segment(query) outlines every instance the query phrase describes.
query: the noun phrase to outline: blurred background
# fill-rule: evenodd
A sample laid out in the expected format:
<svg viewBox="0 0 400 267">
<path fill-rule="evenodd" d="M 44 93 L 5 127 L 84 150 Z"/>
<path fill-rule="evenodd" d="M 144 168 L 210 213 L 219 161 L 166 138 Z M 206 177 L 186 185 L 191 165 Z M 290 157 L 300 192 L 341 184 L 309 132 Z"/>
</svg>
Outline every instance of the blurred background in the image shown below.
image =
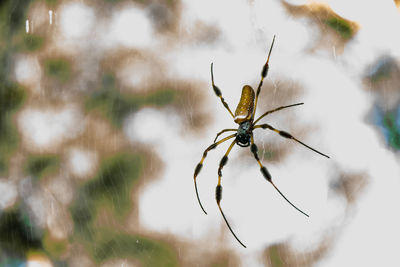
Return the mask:
<svg viewBox="0 0 400 267">
<path fill-rule="evenodd" d="M 400 34 L 400 1 L 387 0 L 355 1 L 260 0 L 202 1 L 177 0 L 121 1 L 99 0 L 7 0 L 0 4 L 0 266 L 400 266 L 398 251 L 400 235 L 400 163 Z M 218 163 L 229 146 L 228 141 L 209 152 L 197 180 L 200 197 L 208 215 L 204 215 L 197 202 L 193 182 L 193 172 L 203 153 L 221 129 L 238 127 L 211 88 L 210 63 L 214 62 L 214 78 L 231 110 L 235 110 L 243 85 L 257 86 L 274 34 L 276 38 L 270 61 L 270 70 L 260 94 L 257 115 L 280 106 L 302 102 L 306 104 L 270 114 L 261 121 L 284 131 L 331 157 L 327 159 L 308 149 L 271 131 L 258 129 L 254 132 L 261 160 L 269 170 L 277 187 L 296 205 L 311 216 L 306 217 L 291 207 L 263 177 L 249 148 L 233 147 L 223 171 L 222 184 L 224 189 L 221 205 L 235 233 L 248 248 L 243 248 L 230 233 L 215 202 Z"/>
</svg>

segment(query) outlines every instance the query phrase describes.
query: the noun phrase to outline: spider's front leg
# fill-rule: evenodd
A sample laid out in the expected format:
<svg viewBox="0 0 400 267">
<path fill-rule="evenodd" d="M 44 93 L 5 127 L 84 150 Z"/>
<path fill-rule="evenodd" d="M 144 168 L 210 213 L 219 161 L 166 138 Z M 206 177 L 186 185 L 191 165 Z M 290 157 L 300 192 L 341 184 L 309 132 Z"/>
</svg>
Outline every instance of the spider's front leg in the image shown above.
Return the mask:
<svg viewBox="0 0 400 267">
<path fill-rule="evenodd" d="M 207 155 L 208 151 L 209 151 L 217 147 L 217 145 L 218 145 L 236 136 L 236 134 L 233 134 L 229 136 L 222 139 L 216 143 L 211 144 L 203 153 L 202 159 L 201 160 L 197 165 L 194 172 L 194 182 L 196 194 L 197 198 L 201 208 L 206 215 L 207 213 L 203 207 L 200 200 L 197 187 L 196 178 L 199 173 L 200 172 L 203 165 L 203 162 Z"/>
<path fill-rule="evenodd" d="M 218 133 L 217 134 L 214 140 L 214 144 L 215 143 L 218 137 L 222 134 L 229 131 L 237 131 L 237 129 L 225 129 L 223 130 Z"/>
<path fill-rule="evenodd" d="M 216 189 L 216 199 L 218 207 L 229 229 L 235 238 L 242 246 L 246 248 L 246 247 L 239 239 L 233 231 L 224 214 L 220 205 L 220 204 L 222 197 L 222 188 L 221 181 L 222 173 L 222 169 L 226 164 L 228 160 L 228 155 L 233 147 L 236 141 L 237 140 L 234 140 L 229 147 L 227 151 L 221 160 L 219 165 L 218 172 L 218 183 Z"/>
<path fill-rule="evenodd" d="M 327 158 L 331 158 L 329 156 L 313 148 L 302 142 L 294 137 L 289 133 L 285 131 L 283 131 L 276 129 L 270 125 L 268 124 L 260 124 L 262 125 L 257 125 L 252 128 L 254 129 L 259 128 L 272 130 L 273 131 L 277 133 L 281 136 L 288 139 L 291 139 L 301 144 L 311 150 Z"/>
<path fill-rule="evenodd" d="M 260 170 L 266 180 L 272 184 L 272 185 L 277 191 L 290 205 L 303 214 L 308 217 L 310 216 L 298 208 L 291 202 L 287 199 L 283 193 L 279 190 L 273 182 L 270 174 L 266 167 L 262 165 L 258 156 L 258 149 L 254 142 L 253 134 L 252 136 L 251 134 L 251 144 L 250 149 L 258 163 L 260 167 Z"/>
</svg>

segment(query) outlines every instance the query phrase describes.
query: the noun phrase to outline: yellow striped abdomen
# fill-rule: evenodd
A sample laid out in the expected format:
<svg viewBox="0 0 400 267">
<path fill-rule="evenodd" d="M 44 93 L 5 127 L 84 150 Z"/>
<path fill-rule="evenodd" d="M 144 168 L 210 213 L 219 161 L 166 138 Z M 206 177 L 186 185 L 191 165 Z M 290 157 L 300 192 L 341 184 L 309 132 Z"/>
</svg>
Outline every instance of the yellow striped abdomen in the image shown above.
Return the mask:
<svg viewBox="0 0 400 267">
<path fill-rule="evenodd" d="M 234 121 L 239 124 L 245 121 L 246 121 L 250 120 L 254 109 L 254 105 L 255 93 L 251 86 L 247 85 L 245 85 L 242 90 L 242 92 L 240 100 L 236 109 L 235 114 Z"/>
</svg>

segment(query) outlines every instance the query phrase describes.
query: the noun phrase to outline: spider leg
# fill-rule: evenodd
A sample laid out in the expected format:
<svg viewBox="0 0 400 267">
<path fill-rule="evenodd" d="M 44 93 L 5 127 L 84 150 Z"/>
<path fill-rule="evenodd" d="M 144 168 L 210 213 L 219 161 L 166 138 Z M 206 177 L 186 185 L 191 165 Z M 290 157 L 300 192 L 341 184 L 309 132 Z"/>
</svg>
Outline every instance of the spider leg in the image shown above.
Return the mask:
<svg viewBox="0 0 400 267">
<path fill-rule="evenodd" d="M 211 144 L 204 152 L 201 160 L 196 167 L 194 173 L 194 182 L 196 194 L 197 198 L 201 208 L 206 215 L 207 213 L 203 207 L 200 200 L 197 187 L 196 178 L 199 173 L 200 172 L 203 165 L 203 162 L 207 155 L 208 151 L 212 150 L 213 149 L 218 145 L 236 136 L 236 133 L 222 139 L 216 143 Z"/>
<path fill-rule="evenodd" d="M 216 136 L 214 140 L 214 144 L 215 143 L 218 137 L 225 132 L 230 131 L 237 131 L 237 129 L 225 129 L 221 131 L 216 135 Z"/>
<path fill-rule="evenodd" d="M 263 67 L 261 74 L 261 79 L 257 89 L 255 103 L 253 112 L 252 117 L 253 119 L 256 111 L 258 99 L 258 97 L 260 93 L 264 78 L 266 77 L 269 69 L 269 61 L 271 53 L 274 44 L 275 38 L 275 34 L 273 38 L 273 39 L 268 55 L 267 60 L 264 66 Z"/>
<path fill-rule="evenodd" d="M 285 106 L 282 106 L 266 112 L 259 117 L 259 118 L 255 120 L 253 124 L 255 125 L 256 123 L 264 117 L 267 116 L 267 115 L 280 110 L 282 109 L 291 107 L 299 105 L 303 105 L 305 103 L 298 103 L 289 105 Z"/>
<path fill-rule="evenodd" d="M 327 158 L 331 158 L 330 157 L 323 153 L 311 147 L 300 141 L 287 132 L 278 130 L 268 124 L 260 124 L 262 125 L 257 125 L 252 128 L 254 129 L 259 128 L 272 130 L 273 131 L 277 133 L 281 136 L 285 138 L 291 139 L 299 143 L 313 151 Z"/>
<path fill-rule="evenodd" d="M 220 202 L 222 198 L 222 187 L 221 183 L 222 171 L 223 166 L 226 165 L 226 164 L 228 160 L 228 155 L 233 147 L 236 141 L 237 140 L 234 140 L 229 147 L 227 151 L 221 160 L 219 165 L 218 172 L 218 183 L 216 189 L 216 199 L 218 207 L 229 229 L 238 242 L 244 247 L 246 248 L 246 247 L 239 239 L 235 234 L 232 229 L 227 219 L 224 214 L 220 205 Z"/>
<path fill-rule="evenodd" d="M 221 90 L 214 84 L 213 67 L 213 63 L 211 63 L 211 72 L 212 86 L 215 93 L 221 100 L 221 101 L 224 106 L 229 112 L 231 115 L 233 119 L 234 117 L 234 116 L 228 105 L 225 101 L 223 97 L 222 96 Z"/>
<path fill-rule="evenodd" d="M 252 134 L 251 137 L 251 144 L 250 149 L 258 163 L 260 167 L 260 170 L 266 180 L 272 184 L 272 185 L 277 191 L 290 205 L 303 214 L 308 217 L 310 216 L 304 212 L 297 207 L 285 197 L 285 196 L 276 186 L 272 181 L 272 178 L 269 172 L 266 167 L 262 165 L 258 156 L 258 149 L 254 142 L 254 139 Z"/>
</svg>

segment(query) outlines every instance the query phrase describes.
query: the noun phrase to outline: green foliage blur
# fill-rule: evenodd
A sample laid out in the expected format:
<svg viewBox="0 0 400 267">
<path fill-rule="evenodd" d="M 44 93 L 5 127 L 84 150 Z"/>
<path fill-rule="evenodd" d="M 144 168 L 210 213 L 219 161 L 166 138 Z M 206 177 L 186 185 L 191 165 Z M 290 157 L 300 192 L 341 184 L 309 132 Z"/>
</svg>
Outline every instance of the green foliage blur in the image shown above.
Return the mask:
<svg viewBox="0 0 400 267">
<path fill-rule="evenodd" d="M 48 229 L 38 227 L 27 209 L 24 196 L 20 196 L 14 206 L 6 210 L 0 210 L 0 266 L 22 266 L 30 251 L 38 251 L 49 257 L 55 266 L 68 266 L 67 250 L 76 245 L 81 245 L 97 264 L 113 258 L 128 258 L 139 262 L 143 266 L 178 266 L 177 253 L 167 242 L 155 238 L 127 232 L 125 228 L 134 205 L 132 198 L 142 174 L 145 153 L 125 150 L 106 157 L 102 162 L 96 174 L 85 182 L 76 185 L 75 199 L 67 210 L 73 220 L 74 228 L 72 236 L 65 240 L 57 240 L 51 237 Z M 25 22 L 29 8 L 36 0 L 8 0 L 0 2 L 0 175 L 7 177 L 11 157 L 19 150 L 21 143 L 15 123 L 15 115 L 24 105 L 28 91 L 12 79 L 13 57 L 20 53 L 25 54 L 36 53 L 45 48 L 46 36 L 25 32 Z M 109 73 L 101 79 L 99 88 L 83 97 L 87 112 L 98 111 L 109 120 L 112 126 L 118 129 L 127 115 L 149 105 L 158 107 L 173 105 L 176 100 L 177 91 L 172 88 L 164 88 L 148 93 L 133 95 L 120 92 L 113 73 Z M 21 167 L 23 175 L 33 178 L 33 187 L 39 187 L 44 178 L 50 179 L 62 170 L 64 164 L 62 154 L 30 154 L 22 151 L 26 159 Z M 74 62 L 58 56 L 50 57 L 42 61 L 43 75 L 61 85 L 67 84 L 74 79 L 72 70 Z M 116 224 L 111 226 L 104 223 L 102 217 L 105 213 Z M 45 5 L 54 6 L 60 1 L 46 0 Z"/>
<path fill-rule="evenodd" d="M 116 84 L 114 76 L 111 74 L 103 75 L 101 87 L 90 96 L 86 102 L 86 106 L 88 110 L 97 109 L 101 111 L 115 126 L 120 127 L 125 117 L 130 113 L 137 111 L 144 106 L 153 106 L 160 107 L 173 104 L 176 99 L 177 93 L 174 89 L 162 89 L 148 93 L 136 94 L 134 95 L 120 92 Z"/>
<path fill-rule="evenodd" d="M 354 33 L 349 23 L 345 20 L 341 18 L 337 17 L 332 17 L 326 20 L 325 19 L 325 24 L 326 24 L 331 28 L 337 32 L 343 39 L 347 40 L 351 38 L 354 34 Z"/>
</svg>

